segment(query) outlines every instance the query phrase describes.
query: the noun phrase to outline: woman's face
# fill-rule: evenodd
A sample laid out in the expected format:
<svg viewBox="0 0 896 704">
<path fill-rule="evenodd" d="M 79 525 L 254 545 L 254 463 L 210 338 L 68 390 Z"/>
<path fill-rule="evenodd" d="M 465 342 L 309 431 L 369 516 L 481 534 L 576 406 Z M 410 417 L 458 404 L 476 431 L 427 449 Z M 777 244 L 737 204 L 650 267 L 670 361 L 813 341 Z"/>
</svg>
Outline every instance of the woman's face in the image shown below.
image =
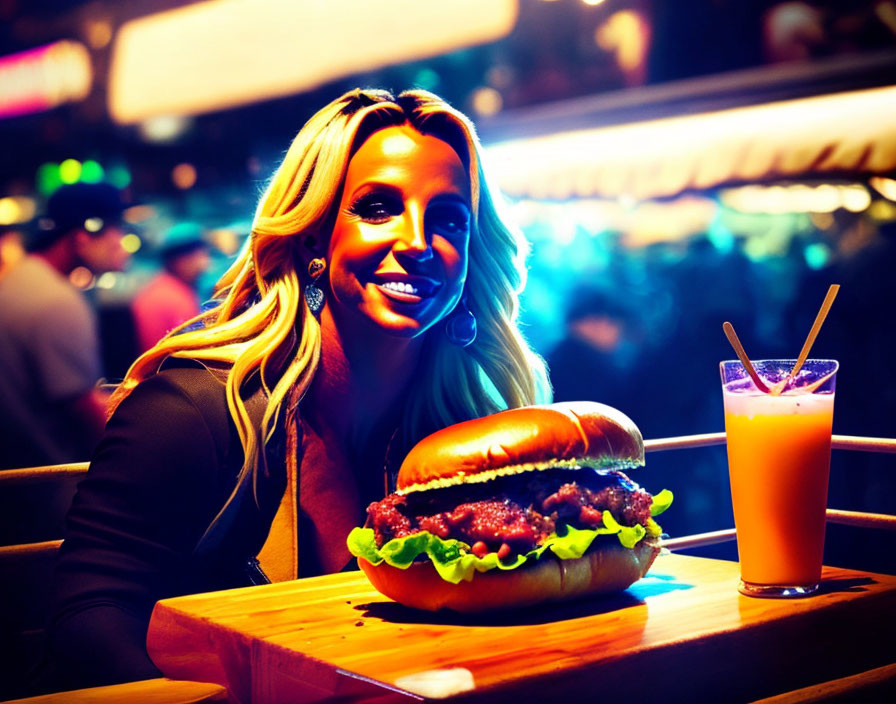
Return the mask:
<svg viewBox="0 0 896 704">
<path fill-rule="evenodd" d="M 425 332 L 451 312 L 460 299 L 467 271 L 470 230 L 470 187 L 468 173 L 457 153 L 446 142 L 405 125 L 385 128 L 370 135 L 350 160 L 328 252 L 328 269 L 331 292 L 327 304 L 336 323 L 352 324 L 363 320 L 397 336 L 412 338 Z"/>
</svg>

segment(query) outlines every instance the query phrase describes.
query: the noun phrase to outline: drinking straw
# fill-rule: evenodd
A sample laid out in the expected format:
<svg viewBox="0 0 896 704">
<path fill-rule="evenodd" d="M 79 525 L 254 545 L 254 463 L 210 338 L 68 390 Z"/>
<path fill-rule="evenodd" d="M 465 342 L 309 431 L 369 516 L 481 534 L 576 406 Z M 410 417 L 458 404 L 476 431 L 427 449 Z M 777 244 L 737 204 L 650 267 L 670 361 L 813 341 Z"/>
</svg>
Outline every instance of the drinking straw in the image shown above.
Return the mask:
<svg viewBox="0 0 896 704">
<path fill-rule="evenodd" d="M 770 391 L 771 395 L 780 395 L 784 389 L 798 373 L 806 360 L 823 323 L 840 288 L 839 284 L 832 284 L 829 289 L 801 350 L 793 368 L 784 380 L 774 385 Z"/>
<path fill-rule="evenodd" d="M 752 365 L 731 323 L 727 321 L 723 323 L 723 330 L 726 336 L 753 382 L 759 390 L 765 393 L 769 393 L 770 389 L 762 380 L 758 375 Z"/>
</svg>

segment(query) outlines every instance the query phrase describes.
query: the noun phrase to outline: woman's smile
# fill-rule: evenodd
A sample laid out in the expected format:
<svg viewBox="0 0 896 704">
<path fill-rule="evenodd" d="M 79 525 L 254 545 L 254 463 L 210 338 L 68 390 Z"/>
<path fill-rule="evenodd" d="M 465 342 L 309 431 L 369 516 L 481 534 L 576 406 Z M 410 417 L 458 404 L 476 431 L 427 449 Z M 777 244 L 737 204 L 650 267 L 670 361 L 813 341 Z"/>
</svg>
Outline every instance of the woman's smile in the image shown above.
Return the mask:
<svg viewBox="0 0 896 704">
<path fill-rule="evenodd" d="M 435 295 L 441 287 L 441 283 L 425 277 L 394 274 L 388 274 L 375 277 L 374 284 L 383 294 L 397 301 L 412 304 L 417 304 Z"/>
</svg>

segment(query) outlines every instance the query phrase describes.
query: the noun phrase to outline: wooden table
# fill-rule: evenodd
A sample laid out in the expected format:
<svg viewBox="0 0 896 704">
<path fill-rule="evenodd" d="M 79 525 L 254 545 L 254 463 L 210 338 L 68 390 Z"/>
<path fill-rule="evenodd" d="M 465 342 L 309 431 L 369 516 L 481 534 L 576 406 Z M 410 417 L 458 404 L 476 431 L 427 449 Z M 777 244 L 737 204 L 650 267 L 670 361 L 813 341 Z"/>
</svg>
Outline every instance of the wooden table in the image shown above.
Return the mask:
<svg viewBox="0 0 896 704">
<path fill-rule="evenodd" d="M 669 554 L 659 557 L 648 576 L 621 595 L 488 617 L 475 617 L 417 612 L 401 606 L 374 592 L 361 572 L 164 600 L 155 607 L 148 637 L 149 654 L 167 677 L 223 683 L 237 702 L 424 701 L 445 698 L 455 701 L 519 702 L 542 698 L 548 701 L 749 701 L 896 662 L 896 577 L 825 567 L 820 594 L 792 601 L 750 598 L 737 594 L 738 563 Z"/>
</svg>

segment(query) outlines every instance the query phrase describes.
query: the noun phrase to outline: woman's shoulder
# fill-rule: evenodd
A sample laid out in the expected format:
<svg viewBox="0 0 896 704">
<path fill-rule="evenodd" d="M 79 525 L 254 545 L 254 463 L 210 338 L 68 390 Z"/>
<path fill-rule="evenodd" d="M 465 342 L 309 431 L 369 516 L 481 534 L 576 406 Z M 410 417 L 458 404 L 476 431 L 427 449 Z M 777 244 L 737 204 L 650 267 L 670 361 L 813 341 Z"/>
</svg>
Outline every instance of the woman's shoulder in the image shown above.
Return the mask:
<svg viewBox="0 0 896 704">
<path fill-rule="evenodd" d="M 226 404 L 226 381 L 228 369 L 210 367 L 191 360 L 178 360 L 175 362 L 167 361 L 159 372 L 145 380 L 143 383 L 156 379 L 156 384 L 169 386 L 178 389 L 188 397 L 204 405 L 215 404 L 215 405 Z"/>
<path fill-rule="evenodd" d="M 121 403 L 113 418 L 117 415 L 157 419 L 167 425 L 177 420 L 182 423 L 189 417 L 195 417 L 207 427 L 217 443 L 228 443 L 232 425 L 226 397 L 226 372 L 208 368 L 197 363 L 179 363 L 166 366 L 158 372 L 140 382 Z"/>
</svg>

